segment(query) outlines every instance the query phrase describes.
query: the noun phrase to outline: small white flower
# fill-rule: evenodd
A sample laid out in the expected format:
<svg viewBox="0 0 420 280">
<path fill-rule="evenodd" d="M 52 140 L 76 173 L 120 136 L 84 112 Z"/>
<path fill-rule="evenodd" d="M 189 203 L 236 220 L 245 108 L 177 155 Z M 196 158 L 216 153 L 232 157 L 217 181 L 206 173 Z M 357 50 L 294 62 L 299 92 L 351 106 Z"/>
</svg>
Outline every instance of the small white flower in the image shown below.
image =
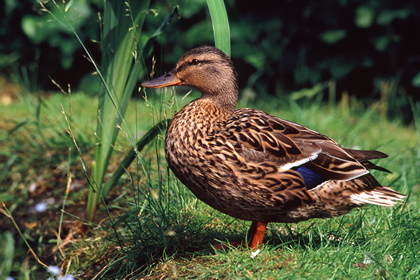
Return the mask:
<svg viewBox="0 0 420 280">
<path fill-rule="evenodd" d="M 47 210 L 47 208 L 48 204 L 44 202 L 39 202 L 41 203 L 36 204 L 34 208 L 35 211 L 39 213 L 41 213 Z"/>
<path fill-rule="evenodd" d="M 48 266 L 48 268 L 47 268 L 50 273 L 54 275 L 59 275 L 61 271 L 61 269 L 57 266 Z"/>
</svg>

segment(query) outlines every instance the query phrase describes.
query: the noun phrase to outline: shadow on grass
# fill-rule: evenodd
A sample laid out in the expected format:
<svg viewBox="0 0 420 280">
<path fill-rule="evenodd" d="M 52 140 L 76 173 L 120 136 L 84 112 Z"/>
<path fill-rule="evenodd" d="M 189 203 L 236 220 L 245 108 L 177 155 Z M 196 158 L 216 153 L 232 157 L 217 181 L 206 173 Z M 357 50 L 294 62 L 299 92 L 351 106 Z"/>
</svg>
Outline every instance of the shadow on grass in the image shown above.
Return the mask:
<svg viewBox="0 0 420 280">
<path fill-rule="evenodd" d="M 121 279 L 121 275 L 145 275 L 158 264 L 170 259 L 190 259 L 199 256 L 209 256 L 215 254 L 213 246 L 221 242 L 244 240 L 247 229 L 248 223 L 228 217 L 222 217 L 222 214 L 216 213 L 210 216 L 203 217 L 188 213 L 165 213 L 169 215 L 153 216 L 143 215 L 139 217 L 135 209 L 122 215 L 116 220 L 105 225 L 114 234 L 110 234 L 109 241 L 117 247 L 118 255 L 110 264 L 108 268 L 96 273 L 99 278 L 114 278 Z M 88 277 L 93 275 L 90 271 Z"/>
<path fill-rule="evenodd" d="M 221 242 L 233 242 L 245 240 L 250 222 L 237 220 L 218 213 L 202 216 L 188 212 L 181 213 L 169 212 L 167 216 L 138 216 L 134 210 L 120 216 L 112 225 L 108 224 L 111 230 L 115 230 L 110 241 L 118 246 L 118 252 L 109 266 L 98 274 L 99 278 L 116 278 L 121 279 L 121 275 L 137 275 L 145 276 L 161 264 L 169 260 L 175 260 L 180 263 L 187 262 L 193 262 L 202 257 L 209 257 L 220 253 L 214 251 L 213 246 Z M 383 236 L 387 235 L 397 245 L 407 238 L 412 238 L 420 233 L 419 227 L 411 224 L 413 220 L 409 212 L 397 208 L 394 210 L 386 212 L 391 217 L 388 222 L 379 219 L 376 223 L 371 221 L 372 217 L 378 216 L 382 210 L 367 209 L 356 212 L 351 215 L 330 219 L 317 219 L 296 224 L 290 224 L 270 223 L 265 241 L 266 245 L 274 250 L 281 250 L 286 249 L 293 251 L 317 251 L 323 248 L 360 247 L 370 246 L 378 235 Z M 237 252 L 246 248 L 227 248 L 227 252 Z M 408 225 L 411 229 L 407 230 Z"/>
</svg>

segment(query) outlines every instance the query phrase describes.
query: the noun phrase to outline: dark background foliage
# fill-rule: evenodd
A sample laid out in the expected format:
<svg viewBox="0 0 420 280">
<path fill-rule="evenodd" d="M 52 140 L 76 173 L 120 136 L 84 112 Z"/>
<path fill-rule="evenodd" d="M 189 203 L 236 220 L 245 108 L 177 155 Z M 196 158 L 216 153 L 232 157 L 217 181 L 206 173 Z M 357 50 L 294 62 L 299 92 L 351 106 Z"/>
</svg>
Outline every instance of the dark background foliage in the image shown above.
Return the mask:
<svg viewBox="0 0 420 280">
<path fill-rule="evenodd" d="M 228 0 L 226 4 L 231 25 L 232 57 L 240 75 L 240 87 L 256 93 L 260 96 L 269 95 L 281 96 L 301 89 L 321 85 L 325 93 L 333 84 L 334 99 L 346 94 L 368 100 L 387 99 L 389 116 L 402 116 L 407 123 L 412 119 L 408 95 L 415 100 L 420 100 L 420 37 L 418 33 L 420 26 L 420 2 L 416 0 L 397 1 L 389 0 L 336 0 L 322 0 L 318 1 L 300 0 L 266 1 L 260 3 L 249 0 L 234 1 Z M 42 11 L 40 5 L 34 0 L 11 1 L 5 0 L 0 11 L 0 22 L 3 27 L 0 32 L 0 70 L 4 77 L 14 73 L 29 73 L 38 89 L 47 90 L 56 88 L 49 79 L 87 91 L 83 80 L 93 72 L 93 68 L 84 55 L 82 48 L 72 33 L 56 22 L 49 22 L 51 15 Z M 152 1 L 143 36 L 150 36 L 175 6 L 179 5 L 180 16 L 175 19 L 155 43 L 153 55 L 157 58 L 157 75 L 169 69 L 185 51 L 197 45 L 212 44 L 213 40 L 209 16 L 203 1 L 162 1 Z M 77 33 L 97 59 L 100 57 L 100 25 L 98 15 L 102 8 L 102 0 L 85 1 L 75 1 L 73 9 L 77 10 L 77 15 L 74 19 Z M 145 58 L 149 67 L 151 58 Z"/>
</svg>

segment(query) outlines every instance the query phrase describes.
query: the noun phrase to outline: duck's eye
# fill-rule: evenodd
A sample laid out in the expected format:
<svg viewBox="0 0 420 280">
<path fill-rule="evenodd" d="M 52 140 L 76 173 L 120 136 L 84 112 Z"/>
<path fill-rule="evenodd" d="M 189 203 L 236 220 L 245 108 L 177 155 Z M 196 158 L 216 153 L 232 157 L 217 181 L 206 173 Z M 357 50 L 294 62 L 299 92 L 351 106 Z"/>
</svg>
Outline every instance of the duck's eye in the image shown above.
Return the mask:
<svg viewBox="0 0 420 280">
<path fill-rule="evenodd" d="M 194 59 L 189 63 L 192 65 L 197 65 L 201 62 L 197 59 Z"/>
</svg>

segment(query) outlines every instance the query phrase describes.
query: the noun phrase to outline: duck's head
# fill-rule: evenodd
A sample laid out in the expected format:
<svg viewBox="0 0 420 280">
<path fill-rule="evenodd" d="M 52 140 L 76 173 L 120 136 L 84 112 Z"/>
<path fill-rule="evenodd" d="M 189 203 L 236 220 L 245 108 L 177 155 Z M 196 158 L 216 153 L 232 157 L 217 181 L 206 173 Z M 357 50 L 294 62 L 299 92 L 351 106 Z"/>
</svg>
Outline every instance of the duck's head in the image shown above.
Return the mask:
<svg viewBox="0 0 420 280">
<path fill-rule="evenodd" d="M 144 82 L 141 85 L 148 88 L 155 88 L 180 85 L 189 86 L 198 90 L 203 94 L 201 98 L 208 98 L 217 100 L 225 105 L 236 105 L 237 97 L 237 76 L 232 63 L 228 56 L 218 49 L 211 46 L 202 46 L 193 49 L 185 53 L 178 61 L 175 68 L 159 78 Z"/>
</svg>

